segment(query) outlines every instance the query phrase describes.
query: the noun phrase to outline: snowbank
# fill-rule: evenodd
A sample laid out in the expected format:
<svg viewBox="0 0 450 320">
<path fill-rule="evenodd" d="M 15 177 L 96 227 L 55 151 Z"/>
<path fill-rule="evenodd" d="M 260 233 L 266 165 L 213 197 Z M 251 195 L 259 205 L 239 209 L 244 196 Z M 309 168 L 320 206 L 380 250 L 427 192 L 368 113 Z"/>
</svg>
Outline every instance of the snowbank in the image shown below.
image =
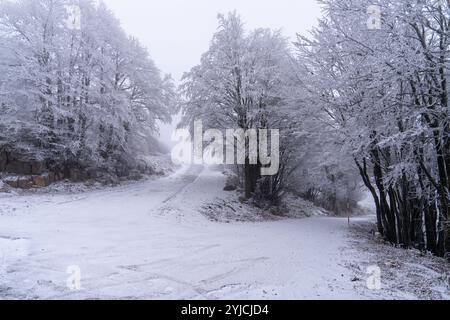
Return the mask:
<svg viewBox="0 0 450 320">
<path fill-rule="evenodd" d="M 362 294 L 375 299 L 450 300 L 450 265 L 444 259 L 436 257 L 429 253 L 424 253 L 414 249 L 407 250 L 393 246 L 373 234 L 376 227 L 373 217 L 352 219 L 350 239 L 352 245 L 349 254 L 353 260 L 357 259 L 360 263 L 348 262 L 348 267 L 353 270 L 355 276 L 354 280 L 356 289 Z M 368 266 L 375 266 L 381 269 L 381 290 L 368 290 L 366 286 L 367 270 Z"/>
</svg>

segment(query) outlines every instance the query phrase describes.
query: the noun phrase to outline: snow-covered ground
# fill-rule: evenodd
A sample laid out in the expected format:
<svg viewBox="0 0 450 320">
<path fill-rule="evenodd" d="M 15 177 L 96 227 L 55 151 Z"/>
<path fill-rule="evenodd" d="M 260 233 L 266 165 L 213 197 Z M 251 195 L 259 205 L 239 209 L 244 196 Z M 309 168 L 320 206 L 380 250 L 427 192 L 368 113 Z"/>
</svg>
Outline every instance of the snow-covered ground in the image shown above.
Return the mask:
<svg viewBox="0 0 450 320">
<path fill-rule="evenodd" d="M 398 297 L 384 291 L 372 291 L 366 288 L 364 270 L 371 264 L 380 262 L 380 256 L 373 260 L 364 252 L 370 244 L 366 239 L 362 251 L 355 248 L 355 237 L 348 225 L 347 219 L 324 217 L 246 222 L 215 222 L 200 213 L 207 205 L 230 196 L 223 191 L 225 178 L 220 171 L 201 167 L 188 167 L 169 177 L 113 188 L 68 194 L 34 194 L 14 195 L 0 194 L 0 299 L 108 299 L 113 298 L 144 299 L 357 299 Z M 77 270 L 81 271 L 81 289 L 72 291 L 67 286 L 68 279 L 74 279 L 68 271 Z M 448 287 L 438 287 L 444 299 Z M 419 295 L 405 294 L 405 298 L 424 298 Z M 399 285 L 394 280 L 389 285 Z"/>
</svg>

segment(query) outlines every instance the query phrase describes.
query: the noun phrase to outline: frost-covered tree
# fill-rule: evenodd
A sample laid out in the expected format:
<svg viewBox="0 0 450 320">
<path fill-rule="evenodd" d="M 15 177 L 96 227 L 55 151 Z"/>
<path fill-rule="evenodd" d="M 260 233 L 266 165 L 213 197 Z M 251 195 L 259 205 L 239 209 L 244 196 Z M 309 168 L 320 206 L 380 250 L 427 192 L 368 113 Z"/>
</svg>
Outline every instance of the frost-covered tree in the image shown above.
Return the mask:
<svg viewBox="0 0 450 320">
<path fill-rule="evenodd" d="M 443 256 L 450 251 L 449 166 L 450 162 L 448 86 L 449 66 L 449 2 L 435 0 L 397 1 L 324 0 L 323 4 L 325 16 L 309 38 L 300 37 L 297 44 L 299 68 L 306 77 L 304 83 L 314 110 L 328 115 L 328 124 L 338 128 L 359 170 L 365 184 L 372 194 L 376 205 L 379 231 L 391 242 L 407 247 L 415 246 Z M 367 22 L 371 17 L 367 9 L 375 4 L 379 5 L 381 12 L 381 29 L 369 28 Z"/>
<path fill-rule="evenodd" d="M 120 26 L 119 22 L 102 2 L 98 4 L 90 0 L 20 0 L 16 1 L 2 1 L 0 8 L 0 102 L 3 110 L 0 120 L 0 141 L 2 146 L 20 152 L 27 152 L 51 162 L 57 167 L 88 166 L 111 168 L 131 163 L 141 149 L 138 145 L 150 139 L 157 129 L 155 121 L 170 121 L 169 109 L 174 100 L 174 91 L 170 78 L 163 78 L 146 51 L 137 40 L 127 36 Z M 71 5 L 79 8 L 81 24 L 75 28 L 68 23 Z"/>
<path fill-rule="evenodd" d="M 184 115 L 182 126 L 192 126 L 196 120 L 202 120 L 205 128 L 228 129 L 241 129 L 245 131 L 252 129 L 278 129 L 283 106 L 282 88 L 284 84 L 283 75 L 290 57 L 287 42 L 279 33 L 266 29 L 259 29 L 249 33 L 245 31 L 242 21 L 235 12 L 227 16 L 219 15 L 219 30 L 214 36 L 209 49 L 203 56 L 200 64 L 185 75 L 181 89 L 185 99 L 182 104 L 182 108 Z M 252 164 L 247 154 L 245 164 L 242 169 L 246 197 L 249 198 L 256 190 L 260 176 L 261 164 Z"/>
</svg>

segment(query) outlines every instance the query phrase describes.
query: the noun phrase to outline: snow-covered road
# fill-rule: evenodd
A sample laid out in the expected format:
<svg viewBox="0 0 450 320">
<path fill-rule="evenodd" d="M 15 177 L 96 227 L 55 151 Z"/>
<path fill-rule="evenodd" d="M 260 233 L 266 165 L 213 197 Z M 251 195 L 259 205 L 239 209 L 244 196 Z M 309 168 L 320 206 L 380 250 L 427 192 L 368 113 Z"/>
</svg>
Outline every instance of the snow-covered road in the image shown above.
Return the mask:
<svg viewBox="0 0 450 320">
<path fill-rule="evenodd" d="M 52 195 L 0 196 L 0 298 L 79 299 L 129 298 L 134 299 L 290 299 L 361 298 L 355 290 L 351 272 L 346 267 L 347 223 L 345 219 L 317 218 L 250 223 L 238 223 L 222 224 L 209 221 L 199 213 L 199 208 L 223 193 L 224 177 L 220 172 L 200 167 L 189 167 L 170 177 L 106 190 L 68 195 Z M 70 291 L 66 285 L 69 266 L 79 266 L 81 273 L 81 291 Z"/>
</svg>

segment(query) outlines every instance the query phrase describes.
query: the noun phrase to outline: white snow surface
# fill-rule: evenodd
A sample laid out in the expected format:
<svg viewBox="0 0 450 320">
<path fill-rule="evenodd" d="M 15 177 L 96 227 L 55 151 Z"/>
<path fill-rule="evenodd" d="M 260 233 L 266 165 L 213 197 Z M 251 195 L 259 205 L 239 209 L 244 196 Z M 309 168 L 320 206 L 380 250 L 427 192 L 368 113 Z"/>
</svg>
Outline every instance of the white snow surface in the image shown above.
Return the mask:
<svg viewBox="0 0 450 320">
<path fill-rule="evenodd" d="M 356 274 L 347 265 L 363 263 L 350 245 L 347 219 L 320 217 L 259 222 L 241 222 L 221 223 L 211 221 L 199 213 L 202 206 L 224 196 L 225 177 L 218 171 L 208 168 L 192 166 L 184 168 L 169 177 L 108 189 L 69 194 L 34 194 L 16 195 L 0 194 L 0 299 L 360 299 L 373 298 L 374 294 L 364 289 L 365 281 L 352 281 Z M 70 275 L 66 271 L 69 266 L 79 266 L 81 271 L 81 290 L 72 291 L 65 285 Z"/>
</svg>

